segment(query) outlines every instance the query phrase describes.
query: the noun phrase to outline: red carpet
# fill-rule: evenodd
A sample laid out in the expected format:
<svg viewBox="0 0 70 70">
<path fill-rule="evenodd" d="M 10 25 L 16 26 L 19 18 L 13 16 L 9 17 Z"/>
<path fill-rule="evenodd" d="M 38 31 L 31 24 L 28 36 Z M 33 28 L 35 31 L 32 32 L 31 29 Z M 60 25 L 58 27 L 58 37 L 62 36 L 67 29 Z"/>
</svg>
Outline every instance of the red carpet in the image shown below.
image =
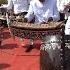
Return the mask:
<svg viewBox="0 0 70 70">
<path fill-rule="evenodd" d="M 29 43 L 29 40 L 25 40 L 22 42 L 21 43 L 17 37 L 16 36 L 15 40 L 11 37 L 9 32 L 7 28 L 5 28 L 3 32 L 4 38 L 3 36 L 3 40 L 1 44 L 0 51 L 0 70 L 40 70 L 40 55 L 39 46 L 40 46 L 36 41 L 35 43 L 37 44 L 35 44 L 33 49 L 29 52 L 25 52 L 25 51 L 27 47 L 24 46 L 27 45 L 28 41 Z M 23 48 L 22 46 L 23 43 Z"/>
</svg>

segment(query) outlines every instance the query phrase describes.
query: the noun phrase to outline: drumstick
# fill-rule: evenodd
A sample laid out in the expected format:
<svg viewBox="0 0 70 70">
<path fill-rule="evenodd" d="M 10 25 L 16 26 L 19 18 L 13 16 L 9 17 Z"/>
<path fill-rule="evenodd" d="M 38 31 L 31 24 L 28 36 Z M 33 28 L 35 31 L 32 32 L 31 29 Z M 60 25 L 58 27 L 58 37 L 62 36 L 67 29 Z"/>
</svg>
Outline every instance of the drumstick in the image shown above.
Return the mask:
<svg viewBox="0 0 70 70">
<path fill-rule="evenodd" d="M 11 31 L 10 27 L 9 23 L 10 25 L 10 20 L 8 15 L 8 11 L 6 14 L 6 18 L 9 31 L 10 31 L 10 35 L 15 39 L 15 37 Z"/>
</svg>

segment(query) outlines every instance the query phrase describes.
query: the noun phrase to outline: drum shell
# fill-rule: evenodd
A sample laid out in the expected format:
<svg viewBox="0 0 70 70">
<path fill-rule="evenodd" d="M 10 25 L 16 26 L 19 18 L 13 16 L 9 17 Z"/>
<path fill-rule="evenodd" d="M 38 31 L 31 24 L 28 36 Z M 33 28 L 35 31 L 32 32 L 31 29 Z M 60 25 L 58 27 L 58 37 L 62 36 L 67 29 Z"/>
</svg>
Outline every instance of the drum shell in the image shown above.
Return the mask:
<svg viewBox="0 0 70 70">
<path fill-rule="evenodd" d="M 40 54 L 41 61 L 40 59 L 41 65 L 41 70 L 44 70 L 42 69 L 47 70 L 56 70 L 54 69 L 60 70 L 61 63 L 60 59 L 61 57 L 60 56 L 61 52 L 60 54 L 61 42 L 61 35 L 48 35 L 44 36 L 44 41 L 45 43 L 41 45 L 41 50 L 40 48 L 41 52 L 41 56 Z"/>
<path fill-rule="evenodd" d="M 40 65 L 41 69 L 42 70 L 55 70 L 56 68 L 59 70 L 61 69 L 59 69 L 57 68 L 60 68 L 60 64 L 61 66 L 60 61 L 60 55 L 61 41 L 61 27 L 59 28 L 55 27 L 57 28 L 51 29 L 52 28 L 49 29 L 47 28 L 44 30 L 40 28 L 41 29 L 37 28 L 39 29 L 32 28 L 34 27 L 26 29 L 28 28 L 26 27 L 25 29 L 24 25 L 22 28 L 21 24 L 22 24 L 21 22 L 18 28 L 18 23 L 17 25 L 16 23 L 17 26 L 15 27 L 16 26 L 11 26 L 11 29 L 14 35 L 19 37 L 26 38 L 34 40 L 35 39 L 41 39 L 42 40 L 42 44 L 40 50 L 41 50 L 40 55 L 40 61 L 41 67 Z M 47 49 L 43 49 L 43 47 L 45 48 Z M 30 23 L 29 25 L 31 25 Z"/>
</svg>

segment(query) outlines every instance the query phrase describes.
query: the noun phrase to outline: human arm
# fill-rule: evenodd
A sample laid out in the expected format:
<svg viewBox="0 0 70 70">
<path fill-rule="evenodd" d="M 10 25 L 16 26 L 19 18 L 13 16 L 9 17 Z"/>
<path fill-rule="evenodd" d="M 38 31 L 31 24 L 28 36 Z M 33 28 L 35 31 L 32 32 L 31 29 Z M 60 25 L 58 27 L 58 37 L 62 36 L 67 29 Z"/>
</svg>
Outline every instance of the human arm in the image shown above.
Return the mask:
<svg viewBox="0 0 70 70">
<path fill-rule="evenodd" d="M 30 22 L 34 17 L 33 6 L 32 2 L 31 0 L 28 12 L 25 16 L 24 19 L 24 23 L 25 21 Z"/>
<path fill-rule="evenodd" d="M 60 20 L 60 16 L 57 6 L 57 2 L 58 1 L 54 0 L 53 5 L 53 17 L 52 15 L 53 21 L 57 21 Z"/>
<path fill-rule="evenodd" d="M 66 3 L 68 2 L 65 2 L 65 0 L 61 0 L 59 7 L 58 5 L 59 12 L 64 13 L 69 10 L 67 9 L 70 8 L 70 2 Z M 57 1 L 57 3 L 58 3 L 58 2 Z"/>
<path fill-rule="evenodd" d="M 7 9 L 12 9 L 13 5 L 13 4 L 12 0 L 8 0 Z"/>
</svg>

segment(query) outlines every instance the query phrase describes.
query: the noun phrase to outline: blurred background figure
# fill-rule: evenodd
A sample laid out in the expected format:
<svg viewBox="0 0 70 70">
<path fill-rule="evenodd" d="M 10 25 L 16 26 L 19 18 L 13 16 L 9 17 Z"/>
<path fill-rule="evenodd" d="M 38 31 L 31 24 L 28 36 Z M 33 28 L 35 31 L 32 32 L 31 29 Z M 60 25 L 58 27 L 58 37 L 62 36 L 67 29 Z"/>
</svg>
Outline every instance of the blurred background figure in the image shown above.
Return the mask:
<svg viewBox="0 0 70 70">
<path fill-rule="evenodd" d="M 27 14 L 27 13 L 29 6 L 31 0 L 7 0 L 7 4 L 2 4 L 0 8 L 2 8 L 8 10 L 4 12 L 6 13 L 7 11 L 10 18 L 11 19 L 17 19 L 18 20 L 24 18 L 24 15 Z M 14 16 L 15 16 L 15 17 L 14 18 Z"/>
<path fill-rule="evenodd" d="M 57 6 L 58 10 L 60 13 L 60 21 L 63 21 L 65 18 L 65 14 L 62 12 L 60 12 L 60 8 L 61 2 L 63 0 L 57 0 Z"/>
<path fill-rule="evenodd" d="M 7 4 L 7 0 L 0 0 L 0 25 L 6 27 L 7 27 L 7 24 L 5 23 L 7 23 L 5 19 L 6 13 L 7 10 L 1 6 L 4 5 L 6 6 Z"/>
<path fill-rule="evenodd" d="M 7 0 L 0 0 L 0 7 L 2 5 L 6 5 L 7 4 Z M 3 13 L 6 11 L 3 9 L 1 10 L 0 8 L 0 13 L 4 14 Z M 1 12 L 1 11 L 2 11 L 3 12 Z"/>
<path fill-rule="evenodd" d="M 65 14 L 65 18 L 67 21 L 65 27 L 65 33 L 66 35 L 70 35 L 70 0 L 61 0 L 60 6 L 58 7 L 60 12 L 64 13 Z"/>
<path fill-rule="evenodd" d="M 25 15 L 27 13 L 29 6 L 29 2 L 31 1 L 27 0 L 8 0 L 8 4 L 7 5 L 3 5 L 0 7 L 7 8 L 7 10 L 12 10 L 13 14 L 16 15 Z"/>
<path fill-rule="evenodd" d="M 7 2 L 7 0 L 0 0 L 0 4 L 6 4 Z"/>
</svg>

